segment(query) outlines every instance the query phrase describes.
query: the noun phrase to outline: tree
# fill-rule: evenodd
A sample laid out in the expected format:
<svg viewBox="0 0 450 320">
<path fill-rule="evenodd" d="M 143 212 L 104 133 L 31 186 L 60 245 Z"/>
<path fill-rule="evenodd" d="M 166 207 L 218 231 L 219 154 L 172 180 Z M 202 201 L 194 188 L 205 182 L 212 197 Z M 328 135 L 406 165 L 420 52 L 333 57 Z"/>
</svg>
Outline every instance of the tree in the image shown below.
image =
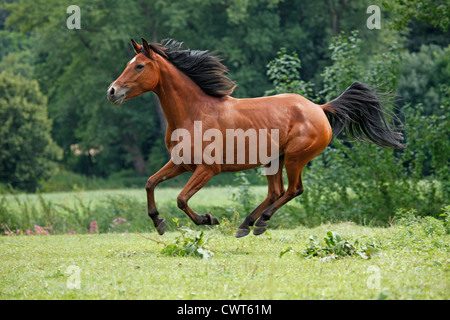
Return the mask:
<svg viewBox="0 0 450 320">
<path fill-rule="evenodd" d="M 238 86 L 233 94 L 236 98 L 261 96 L 271 88 L 270 82 L 265 76 L 267 63 L 276 55 L 279 48 L 284 47 L 289 51 L 295 50 L 302 58 L 302 75 L 305 81 L 312 80 L 320 86 L 321 80 L 320 69 L 329 62 L 328 39 L 333 33 L 332 13 L 339 14 L 335 27 L 343 31 L 365 26 L 367 1 L 345 0 L 320 0 L 316 1 L 298 0 L 174 0 L 169 1 L 119 0 L 79 0 L 77 4 L 81 10 L 81 30 L 68 30 L 66 26 L 66 13 L 67 3 L 59 0 L 9 0 L 2 6 L 0 26 L 14 30 L 14 36 L 5 37 L 5 45 L 0 44 L 1 57 L 19 45 L 15 31 L 21 32 L 23 38 L 30 39 L 34 73 L 33 77 L 39 81 L 41 90 L 48 98 L 48 113 L 54 124 L 52 134 L 55 140 L 64 150 L 64 163 L 69 169 L 88 174 L 107 176 L 113 172 L 132 168 L 139 173 L 145 173 L 145 163 L 148 168 L 158 167 L 154 163 L 165 150 L 162 142 L 165 130 L 165 120 L 155 95 L 147 94 L 127 102 L 122 106 L 112 106 L 105 98 L 105 89 L 122 71 L 126 63 L 134 55 L 129 43 L 129 38 L 157 41 L 168 38 L 184 41 L 187 48 L 213 51 L 217 50 L 230 70 L 230 77 L 237 82 Z M 70 148 L 75 145 L 84 152 L 79 156 L 73 155 Z M 365 37 L 378 38 L 379 32 L 363 32 Z M 94 155 L 88 150 L 102 150 Z"/>
<path fill-rule="evenodd" d="M 394 28 L 403 29 L 413 20 L 427 21 L 434 26 L 440 28 L 444 31 L 448 30 L 450 23 L 450 8 L 448 0 L 407 0 L 409 1 L 401 0 L 383 0 L 383 6 L 388 10 L 394 14 L 393 21 Z"/>
<path fill-rule="evenodd" d="M 146 174 L 145 159 L 155 140 L 162 137 L 163 133 L 157 132 L 154 119 L 157 119 L 154 101 L 151 94 L 145 95 L 119 107 L 111 105 L 105 98 L 106 87 L 120 74 L 127 62 L 134 54 L 129 42 L 130 38 L 146 37 L 148 30 L 140 34 L 136 32 L 138 28 L 135 21 L 143 21 L 143 16 L 139 6 L 131 5 L 125 1 L 81 1 L 77 4 L 81 9 L 81 30 L 67 30 L 66 25 L 66 4 L 58 0 L 40 1 L 31 1 L 21 0 L 4 6 L 10 13 L 6 21 L 7 26 L 21 31 L 24 36 L 32 34 L 34 39 L 33 50 L 35 57 L 35 76 L 40 82 L 42 90 L 49 98 L 48 108 L 49 114 L 54 121 L 53 134 L 57 143 L 64 149 L 65 163 L 73 165 L 68 169 L 74 169 L 81 173 L 105 176 L 125 168 L 134 168 L 137 173 Z M 77 156 L 70 150 L 75 145 L 81 154 Z M 101 151 L 93 154 L 89 150 Z"/>
<path fill-rule="evenodd" d="M 419 52 L 407 52 L 402 55 L 402 62 L 399 67 L 399 75 L 397 91 L 399 97 L 402 105 L 409 103 L 417 104 L 422 103 L 424 106 L 424 112 L 428 115 L 434 114 L 438 115 L 442 113 L 441 106 L 447 93 L 442 90 L 442 86 L 447 85 L 450 78 L 450 46 L 444 48 L 434 45 L 422 45 Z"/>
<path fill-rule="evenodd" d="M 28 79 L 8 72 L 1 72 L 0 77 L 0 182 L 9 183 L 14 187 L 34 191 L 38 185 L 39 180 L 48 178 L 55 167 L 52 161 L 61 158 L 61 150 L 52 139 L 50 134 L 52 123 L 48 118 L 46 107 L 47 99 L 40 91 L 37 81 Z"/>
</svg>

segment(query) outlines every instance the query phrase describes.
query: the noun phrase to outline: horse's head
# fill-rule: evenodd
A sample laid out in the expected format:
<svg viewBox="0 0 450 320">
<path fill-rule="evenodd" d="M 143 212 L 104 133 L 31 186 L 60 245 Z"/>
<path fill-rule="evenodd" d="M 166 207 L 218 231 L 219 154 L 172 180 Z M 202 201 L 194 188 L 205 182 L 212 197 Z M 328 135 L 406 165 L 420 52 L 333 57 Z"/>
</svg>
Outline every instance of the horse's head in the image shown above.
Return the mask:
<svg viewBox="0 0 450 320">
<path fill-rule="evenodd" d="M 120 104 L 124 101 L 140 95 L 145 92 L 154 90 L 159 81 L 159 68 L 157 62 L 157 53 L 164 55 L 164 53 L 159 47 L 155 47 L 144 39 L 142 39 L 144 45 L 141 46 L 132 39 L 131 40 L 136 56 L 128 62 L 126 67 L 123 72 L 107 89 L 107 97 L 112 104 Z"/>
</svg>

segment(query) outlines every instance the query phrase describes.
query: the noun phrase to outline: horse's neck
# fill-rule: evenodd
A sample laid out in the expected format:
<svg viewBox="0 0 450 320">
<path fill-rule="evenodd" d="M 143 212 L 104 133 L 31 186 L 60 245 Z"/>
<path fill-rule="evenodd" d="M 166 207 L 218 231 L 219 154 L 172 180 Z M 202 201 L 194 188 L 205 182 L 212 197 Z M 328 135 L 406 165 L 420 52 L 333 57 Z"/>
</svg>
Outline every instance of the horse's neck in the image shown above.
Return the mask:
<svg viewBox="0 0 450 320">
<path fill-rule="evenodd" d="M 164 113 L 168 123 L 168 128 L 174 129 L 181 128 L 186 121 L 190 121 L 200 120 L 202 109 L 212 97 L 207 96 L 191 79 L 165 59 L 160 58 L 160 80 L 154 91 L 158 96 Z"/>
</svg>

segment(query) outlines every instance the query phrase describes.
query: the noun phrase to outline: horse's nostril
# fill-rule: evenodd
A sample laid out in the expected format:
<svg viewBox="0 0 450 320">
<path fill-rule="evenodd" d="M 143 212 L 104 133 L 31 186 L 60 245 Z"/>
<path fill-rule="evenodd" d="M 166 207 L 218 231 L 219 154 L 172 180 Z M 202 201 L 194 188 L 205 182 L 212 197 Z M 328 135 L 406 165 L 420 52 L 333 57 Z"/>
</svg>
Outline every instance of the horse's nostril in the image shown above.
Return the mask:
<svg viewBox="0 0 450 320">
<path fill-rule="evenodd" d="M 110 96 L 113 96 L 115 92 L 115 91 L 114 87 L 111 87 L 109 92 Z"/>
</svg>

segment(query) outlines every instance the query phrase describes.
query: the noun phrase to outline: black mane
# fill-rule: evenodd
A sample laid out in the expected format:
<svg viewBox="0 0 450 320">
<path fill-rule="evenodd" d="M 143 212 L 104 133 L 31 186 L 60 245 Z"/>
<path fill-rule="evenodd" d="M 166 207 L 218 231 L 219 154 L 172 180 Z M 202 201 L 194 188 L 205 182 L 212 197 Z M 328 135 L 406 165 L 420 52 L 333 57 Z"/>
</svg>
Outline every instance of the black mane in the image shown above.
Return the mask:
<svg viewBox="0 0 450 320">
<path fill-rule="evenodd" d="M 231 94 L 236 86 L 235 82 L 230 79 L 225 75 L 229 69 L 221 63 L 220 57 L 211 55 L 208 50 L 202 51 L 198 50 L 182 49 L 183 42 L 179 42 L 172 39 L 164 39 L 161 44 L 151 43 L 149 45 L 152 50 L 164 57 L 191 79 L 208 95 L 216 97 L 222 97 Z"/>
</svg>

